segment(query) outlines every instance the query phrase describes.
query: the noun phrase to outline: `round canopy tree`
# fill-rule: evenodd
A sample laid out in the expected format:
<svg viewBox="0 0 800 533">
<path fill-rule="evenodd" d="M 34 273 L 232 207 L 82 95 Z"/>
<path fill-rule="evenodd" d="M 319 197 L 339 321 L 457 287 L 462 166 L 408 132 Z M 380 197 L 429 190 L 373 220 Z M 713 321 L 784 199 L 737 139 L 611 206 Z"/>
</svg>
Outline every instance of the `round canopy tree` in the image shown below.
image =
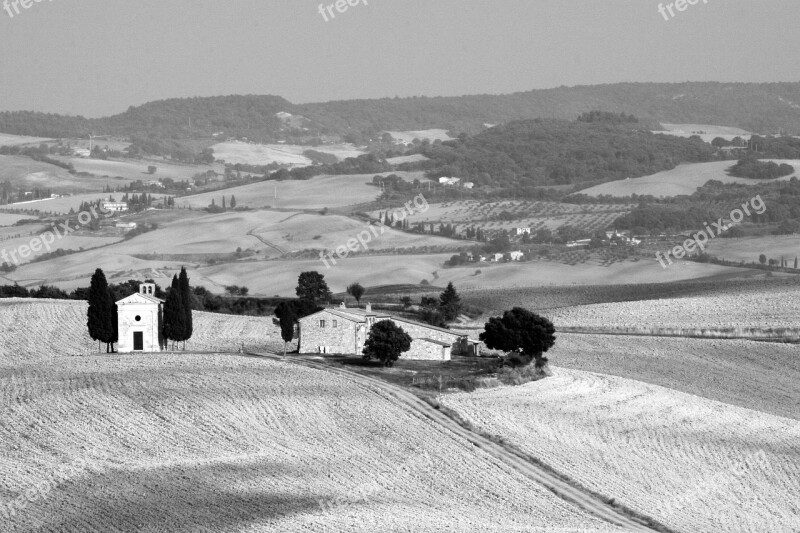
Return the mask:
<svg viewBox="0 0 800 533">
<path fill-rule="evenodd" d="M 386 367 L 391 367 L 401 354 L 411 349 L 411 337 L 400 327 L 390 320 L 383 320 L 374 324 L 371 329 L 363 351 L 365 359 L 378 358 Z"/>
<path fill-rule="evenodd" d="M 360 304 L 360 300 L 365 292 L 364 288 L 359 282 L 355 282 L 347 287 L 347 293 L 357 300 L 357 303 Z"/>
<path fill-rule="evenodd" d="M 296 289 L 297 296 L 302 300 L 308 300 L 316 303 L 317 301 L 328 302 L 333 297 L 325 281 L 323 275 L 315 271 L 310 271 L 301 273 L 298 279 L 298 285 Z"/>
<path fill-rule="evenodd" d="M 502 317 L 492 317 L 485 325 L 485 331 L 480 334 L 479 339 L 485 343 L 488 348 L 509 352 L 516 351 L 535 360 L 537 367 L 543 367 L 549 360 L 542 355 L 554 345 L 556 339 L 554 326 L 551 321 L 546 318 L 519 307 L 516 307 L 509 311 L 505 311 Z"/>
</svg>

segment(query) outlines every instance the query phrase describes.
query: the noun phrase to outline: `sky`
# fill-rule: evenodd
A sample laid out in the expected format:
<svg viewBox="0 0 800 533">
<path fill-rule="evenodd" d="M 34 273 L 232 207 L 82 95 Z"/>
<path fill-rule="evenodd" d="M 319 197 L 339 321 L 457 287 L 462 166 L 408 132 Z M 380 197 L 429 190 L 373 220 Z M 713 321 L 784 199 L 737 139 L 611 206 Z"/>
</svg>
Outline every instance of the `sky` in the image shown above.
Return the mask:
<svg viewBox="0 0 800 533">
<path fill-rule="evenodd" d="M 0 111 L 29 110 L 96 117 L 119 113 L 134 105 L 165 98 L 235 94 L 275 94 L 297 103 L 363 98 L 500 94 L 552 87 L 623 82 L 741 81 L 800 81 L 800 31 L 791 23 L 800 19 L 800 3 L 796 0 L 697 0 L 680 12 L 673 3 L 645 0 L 351 0 L 345 12 L 325 8 L 337 0 L 211 0 L 4 0 L 0 0 Z"/>
</svg>

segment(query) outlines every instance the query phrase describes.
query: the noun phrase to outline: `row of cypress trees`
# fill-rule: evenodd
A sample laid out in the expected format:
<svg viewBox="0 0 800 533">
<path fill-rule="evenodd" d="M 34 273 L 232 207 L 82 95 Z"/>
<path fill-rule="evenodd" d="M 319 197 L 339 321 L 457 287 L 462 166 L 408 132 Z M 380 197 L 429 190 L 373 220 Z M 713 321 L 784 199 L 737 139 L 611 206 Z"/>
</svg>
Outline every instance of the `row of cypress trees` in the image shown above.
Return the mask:
<svg viewBox="0 0 800 533">
<path fill-rule="evenodd" d="M 118 312 L 116 302 L 119 298 L 109 286 L 103 271 L 98 268 L 92 276 L 88 296 L 89 305 L 87 326 L 91 339 L 106 343 L 106 353 L 113 352 L 113 344 L 118 342 Z M 192 308 L 192 298 L 188 275 L 186 269 L 182 268 L 179 276 L 174 276 L 164 306 L 161 324 L 160 338 L 163 343 L 169 340 L 184 343 L 192 337 L 193 331 Z"/>
<path fill-rule="evenodd" d="M 179 276 L 174 276 L 164 307 L 162 330 L 162 337 L 173 342 L 183 342 L 185 351 L 185 341 L 192 337 L 193 330 L 191 292 L 188 276 L 186 269 L 182 268 Z"/>
</svg>

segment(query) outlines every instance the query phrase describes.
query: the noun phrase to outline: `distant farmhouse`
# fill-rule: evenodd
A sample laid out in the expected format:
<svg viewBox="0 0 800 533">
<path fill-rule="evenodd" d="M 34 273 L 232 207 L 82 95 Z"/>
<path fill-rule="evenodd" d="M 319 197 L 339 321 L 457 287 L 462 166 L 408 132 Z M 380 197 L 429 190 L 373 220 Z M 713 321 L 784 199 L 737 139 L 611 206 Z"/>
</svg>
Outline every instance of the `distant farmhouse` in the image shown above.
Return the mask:
<svg viewBox="0 0 800 533">
<path fill-rule="evenodd" d="M 632 236 L 629 231 L 625 231 L 619 232 L 616 230 L 611 231 L 606 231 L 607 240 L 617 241 L 633 246 L 640 244 L 642 240 Z"/>
<path fill-rule="evenodd" d="M 455 185 L 461 181 L 460 178 L 452 177 L 440 177 L 439 179 L 439 183 L 445 185 Z"/>
<path fill-rule="evenodd" d="M 118 353 L 143 352 L 159 352 L 161 347 L 160 336 L 161 329 L 160 324 L 164 301 L 155 297 L 155 284 L 143 283 L 140 287 L 139 293 L 135 294 L 116 302 L 118 313 Z"/>
<path fill-rule="evenodd" d="M 520 251 L 513 251 L 505 253 L 498 253 L 490 254 L 486 256 L 480 256 L 479 259 L 482 262 L 503 262 L 507 258 L 511 261 L 521 261 L 524 256 L 524 252 Z"/>
<path fill-rule="evenodd" d="M 122 212 L 127 211 L 128 207 L 127 203 L 123 202 L 103 202 L 103 208 L 105 211 Z"/>
<path fill-rule="evenodd" d="M 412 339 L 411 350 L 402 354 L 401 359 L 446 361 L 451 359 L 451 355 L 476 355 L 478 343 L 461 334 L 455 333 L 449 330 L 415 322 L 381 313 L 374 313 L 368 303 L 366 310 L 345 307 L 344 303 L 338 308 L 329 308 L 303 318 L 299 322 L 299 353 L 310 353 L 361 354 L 371 328 L 377 321 L 390 320 L 403 329 Z"/>
<path fill-rule="evenodd" d="M 519 227 L 517 228 L 516 229 L 516 235 L 521 235 L 526 234 L 530 235 L 531 233 L 531 228 L 529 227 Z"/>
<path fill-rule="evenodd" d="M 581 240 L 571 241 L 567 243 L 566 244 L 567 247 L 587 247 L 591 244 L 591 239 L 579 239 Z"/>
</svg>

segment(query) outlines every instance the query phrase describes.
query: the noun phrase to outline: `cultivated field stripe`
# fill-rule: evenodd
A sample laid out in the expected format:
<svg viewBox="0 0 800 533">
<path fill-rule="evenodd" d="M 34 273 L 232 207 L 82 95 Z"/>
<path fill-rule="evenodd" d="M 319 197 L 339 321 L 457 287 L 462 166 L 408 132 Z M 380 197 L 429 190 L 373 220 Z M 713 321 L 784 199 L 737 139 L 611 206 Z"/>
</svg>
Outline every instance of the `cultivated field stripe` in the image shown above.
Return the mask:
<svg viewBox="0 0 800 533">
<path fill-rule="evenodd" d="M 466 429 L 450 418 L 410 393 L 401 388 L 370 377 L 306 360 L 291 359 L 292 363 L 338 374 L 364 386 L 378 389 L 389 397 L 402 403 L 416 412 L 434 421 L 452 433 L 470 442 L 547 488 L 560 497 L 574 504 L 584 510 L 612 524 L 626 528 L 631 531 L 652 532 L 656 530 L 626 515 L 597 497 L 564 481 L 550 472 L 526 460 L 515 453 L 495 443 L 489 439 Z M 255 354 L 277 360 L 282 360 L 281 355 L 261 353 Z"/>
</svg>

